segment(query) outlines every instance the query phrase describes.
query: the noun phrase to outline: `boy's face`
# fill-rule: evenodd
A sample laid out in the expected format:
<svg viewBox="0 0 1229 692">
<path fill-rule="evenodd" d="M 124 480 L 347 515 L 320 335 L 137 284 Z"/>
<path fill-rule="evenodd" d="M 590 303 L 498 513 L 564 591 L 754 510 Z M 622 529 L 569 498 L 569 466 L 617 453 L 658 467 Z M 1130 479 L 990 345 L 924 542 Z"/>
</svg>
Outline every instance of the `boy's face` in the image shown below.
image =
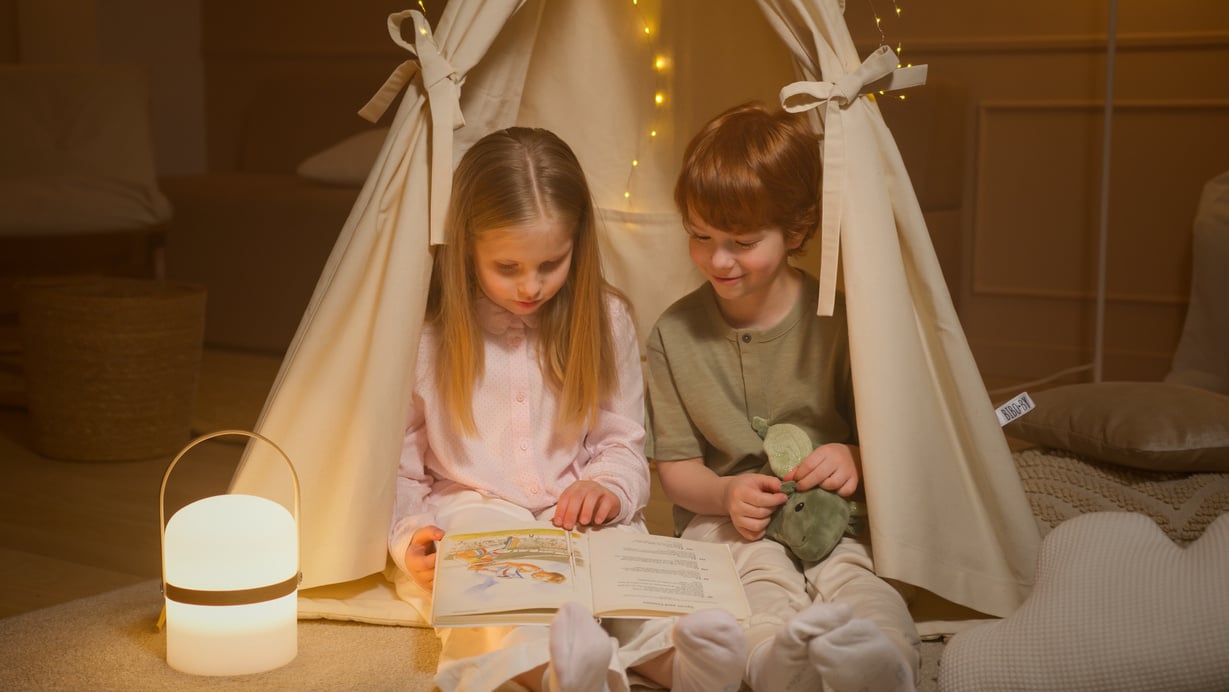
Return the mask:
<svg viewBox="0 0 1229 692">
<path fill-rule="evenodd" d="M 789 251 L 796 249 L 798 242 L 789 243 L 781 230 L 774 228 L 736 234 L 717 229 L 698 219 L 692 218 L 688 222 L 690 258 L 712 284 L 720 300 L 731 301 L 764 296 L 776 283 L 788 267 L 787 258 Z"/>
<path fill-rule="evenodd" d="M 572 255 L 572 233 L 564 224 L 551 219 L 542 219 L 537 222 L 519 227 L 495 229 L 484 232 L 473 244 L 474 270 L 481 290 L 492 302 L 517 315 L 531 315 L 557 294 L 568 278 Z"/>
</svg>

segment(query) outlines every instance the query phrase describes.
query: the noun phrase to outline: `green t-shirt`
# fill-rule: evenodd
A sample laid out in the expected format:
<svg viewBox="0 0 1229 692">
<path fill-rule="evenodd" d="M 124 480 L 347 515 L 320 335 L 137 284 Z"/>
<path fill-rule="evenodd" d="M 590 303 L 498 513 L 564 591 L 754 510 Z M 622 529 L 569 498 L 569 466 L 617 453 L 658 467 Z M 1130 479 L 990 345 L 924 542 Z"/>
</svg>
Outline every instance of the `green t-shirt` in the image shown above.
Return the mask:
<svg viewBox="0 0 1229 692">
<path fill-rule="evenodd" d="M 657 321 L 647 342 L 647 456 L 660 463 L 702 457 L 707 466 L 721 476 L 762 470 L 766 462 L 761 439 L 750 423 L 757 416 L 774 423 L 792 423 L 804 429 L 815 445 L 833 442 L 857 444 L 846 319 L 843 300 L 839 294 L 832 317 L 816 316 L 818 283 L 806 273 L 797 303 L 780 323 L 765 330 L 731 328 L 722 317 L 711 285 L 707 283 L 675 302 Z M 674 506 L 675 532 L 681 532 L 694 514 Z"/>
</svg>

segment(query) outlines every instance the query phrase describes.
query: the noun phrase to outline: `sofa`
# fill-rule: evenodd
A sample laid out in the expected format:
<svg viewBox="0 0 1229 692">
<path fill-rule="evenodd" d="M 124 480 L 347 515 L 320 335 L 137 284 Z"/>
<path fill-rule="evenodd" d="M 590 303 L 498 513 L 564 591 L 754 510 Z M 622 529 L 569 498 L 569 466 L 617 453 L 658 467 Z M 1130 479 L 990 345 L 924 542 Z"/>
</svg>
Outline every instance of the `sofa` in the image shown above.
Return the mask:
<svg viewBox="0 0 1229 692">
<path fill-rule="evenodd" d="M 150 128 L 147 86 L 143 74 L 129 67 L 110 65 L 40 65 L 0 64 L 0 405 L 24 405 L 25 391 L 19 325 L 20 288 L 30 280 L 71 275 L 102 275 L 149 279 L 160 276 L 162 255 L 171 206 L 157 185 Z"/>
<path fill-rule="evenodd" d="M 226 126 L 209 130 L 226 141 L 211 145 L 211 172 L 199 175 L 163 177 L 157 181 L 175 210 L 167 226 L 166 267 L 167 278 L 204 285 L 208 292 L 205 341 L 210 346 L 279 353 L 288 347 L 330 252 L 354 204 L 375 152 L 344 147 L 340 154 L 349 156 L 350 169 L 326 152 L 352 137 L 377 149 L 386 130 L 362 119 L 355 113 L 371 95 L 363 80 L 297 77 L 266 85 L 236 107 Z"/>
</svg>

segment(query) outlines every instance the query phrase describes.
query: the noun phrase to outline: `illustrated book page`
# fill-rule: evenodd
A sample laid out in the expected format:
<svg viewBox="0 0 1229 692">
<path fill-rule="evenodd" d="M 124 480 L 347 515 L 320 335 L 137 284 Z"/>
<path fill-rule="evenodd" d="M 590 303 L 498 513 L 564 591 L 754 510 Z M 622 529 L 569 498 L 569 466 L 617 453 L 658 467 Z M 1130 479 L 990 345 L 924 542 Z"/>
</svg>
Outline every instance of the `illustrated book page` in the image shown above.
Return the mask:
<svg viewBox="0 0 1229 692">
<path fill-rule="evenodd" d="M 510 525 L 487 531 L 446 534 L 438 546 L 432 612 L 434 626 L 548 623 L 564 602 L 577 601 L 587 606 L 597 617 L 646 618 L 676 616 L 711 607 L 723 607 L 741 620 L 749 616 L 750 610 L 728 546 L 612 528 L 569 532 L 545 522 Z"/>
</svg>

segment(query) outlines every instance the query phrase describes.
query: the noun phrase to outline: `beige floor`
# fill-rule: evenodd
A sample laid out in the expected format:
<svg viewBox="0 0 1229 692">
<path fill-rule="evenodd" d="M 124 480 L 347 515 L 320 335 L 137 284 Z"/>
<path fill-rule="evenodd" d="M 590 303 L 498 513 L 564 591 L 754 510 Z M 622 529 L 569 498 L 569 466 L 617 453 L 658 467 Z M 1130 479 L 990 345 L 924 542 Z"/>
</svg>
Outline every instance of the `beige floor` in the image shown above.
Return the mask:
<svg viewBox="0 0 1229 692">
<path fill-rule="evenodd" d="M 31 421 L 24 408 L 14 404 L 21 398 L 9 396 L 0 407 L 0 579 L 0 617 L 18 614 L 160 577 L 159 490 L 172 456 L 136 462 L 71 462 L 45 458 L 37 453 Z M 203 360 L 193 428 L 197 434 L 224 429 L 251 429 L 277 372 L 277 357 L 211 349 Z M 187 502 L 224 491 L 241 452 L 241 436 L 208 440 L 185 453 L 168 480 L 166 496 L 167 516 Z M 647 514 L 651 531 L 669 531 L 669 508 L 654 477 L 654 494 Z"/>
<path fill-rule="evenodd" d="M 0 617 L 16 614 L 142 582 L 160 576 L 159 498 L 162 479 L 173 456 L 130 462 L 88 462 L 55 460 L 38 455 L 31 418 L 22 406 L 0 406 L 0 472 L 4 479 L 0 502 Z M 269 388 L 277 361 L 266 356 L 209 353 L 203 362 L 199 398 L 205 402 L 236 399 L 235 413 L 227 422 L 253 424 L 264 394 L 251 391 Z M 168 480 L 166 495 L 167 515 L 189 501 L 224 491 L 240 452 L 239 437 L 207 441 L 185 454 Z M 193 427 L 213 425 L 198 416 Z M 211 413 L 214 405 L 208 402 L 204 412 Z M 246 383 L 237 387 L 236 378 Z"/>
</svg>

